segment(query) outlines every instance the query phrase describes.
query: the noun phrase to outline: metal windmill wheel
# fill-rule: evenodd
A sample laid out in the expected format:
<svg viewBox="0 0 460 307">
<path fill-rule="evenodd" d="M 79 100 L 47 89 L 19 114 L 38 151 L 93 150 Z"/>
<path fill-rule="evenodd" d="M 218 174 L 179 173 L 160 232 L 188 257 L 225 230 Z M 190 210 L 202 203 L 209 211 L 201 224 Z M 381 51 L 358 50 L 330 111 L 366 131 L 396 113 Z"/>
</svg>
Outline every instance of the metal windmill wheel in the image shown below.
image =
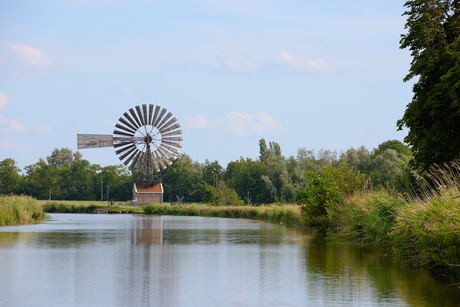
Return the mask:
<svg viewBox="0 0 460 307">
<path fill-rule="evenodd" d="M 140 171 L 146 175 L 151 175 L 155 172 L 159 172 L 163 169 L 166 169 L 178 156 L 180 151 L 182 139 L 182 133 L 180 125 L 175 117 L 163 107 L 145 104 L 130 109 L 119 118 L 112 135 L 90 134 L 77 134 L 78 148 L 92 148 L 113 146 L 120 160 L 132 170 Z"/>
</svg>

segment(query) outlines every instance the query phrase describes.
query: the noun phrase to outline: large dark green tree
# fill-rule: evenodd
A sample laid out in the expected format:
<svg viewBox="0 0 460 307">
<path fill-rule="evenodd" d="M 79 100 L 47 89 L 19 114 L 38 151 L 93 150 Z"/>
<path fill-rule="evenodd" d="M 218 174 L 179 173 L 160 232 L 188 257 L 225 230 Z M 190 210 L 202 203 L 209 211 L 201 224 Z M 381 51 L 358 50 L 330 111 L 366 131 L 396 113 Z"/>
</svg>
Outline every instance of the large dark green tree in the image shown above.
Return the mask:
<svg viewBox="0 0 460 307">
<path fill-rule="evenodd" d="M 407 48 L 411 51 L 412 60 L 409 72 L 404 81 L 416 79 L 413 89 L 414 95 L 403 116 L 398 122 L 399 129 L 406 127 L 410 129 L 405 141 L 412 147 L 416 165 L 426 169 L 434 163 L 443 163 L 460 157 L 460 2 L 456 0 L 412 0 L 405 3 L 407 20 L 406 25 L 407 33 L 403 34 L 400 44 L 401 49 Z"/>
</svg>

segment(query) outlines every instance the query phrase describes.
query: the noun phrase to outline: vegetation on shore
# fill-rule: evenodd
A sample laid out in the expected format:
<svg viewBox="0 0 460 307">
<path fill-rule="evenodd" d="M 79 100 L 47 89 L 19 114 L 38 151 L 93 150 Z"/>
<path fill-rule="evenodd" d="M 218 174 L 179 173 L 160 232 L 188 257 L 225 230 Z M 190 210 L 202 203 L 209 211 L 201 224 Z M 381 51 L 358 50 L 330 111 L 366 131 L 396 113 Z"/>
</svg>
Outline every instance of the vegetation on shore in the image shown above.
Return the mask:
<svg viewBox="0 0 460 307">
<path fill-rule="evenodd" d="M 303 225 L 299 207 L 295 205 L 274 205 L 252 206 L 243 206 L 239 205 L 235 206 L 218 206 L 198 204 L 186 205 L 168 205 L 152 204 L 144 207 L 144 213 L 151 215 L 171 215 L 194 216 L 216 217 L 235 218 L 241 218 L 261 220 L 275 223 L 279 223 L 295 227 L 301 227 Z"/>
<path fill-rule="evenodd" d="M 4 196 L 0 195 L 0 226 L 13 225 L 36 223 L 44 219 L 44 215 L 42 207 L 39 205 L 38 201 L 31 197 L 25 196 Z"/>
</svg>

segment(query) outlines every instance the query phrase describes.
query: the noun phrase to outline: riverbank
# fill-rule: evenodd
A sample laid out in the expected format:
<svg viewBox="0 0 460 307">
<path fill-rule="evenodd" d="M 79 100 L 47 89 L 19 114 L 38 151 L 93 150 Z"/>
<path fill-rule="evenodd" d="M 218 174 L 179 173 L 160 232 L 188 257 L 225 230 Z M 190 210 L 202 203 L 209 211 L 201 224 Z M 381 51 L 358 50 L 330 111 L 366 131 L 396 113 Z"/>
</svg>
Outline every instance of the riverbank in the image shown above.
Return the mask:
<svg viewBox="0 0 460 307">
<path fill-rule="evenodd" d="M 45 217 L 42 207 L 37 200 L 31 197 L 25 196 L 0 196 L 0 226 L 13 225 L 28 224 L 37 223 L 43 220 Z"/>
</svg>

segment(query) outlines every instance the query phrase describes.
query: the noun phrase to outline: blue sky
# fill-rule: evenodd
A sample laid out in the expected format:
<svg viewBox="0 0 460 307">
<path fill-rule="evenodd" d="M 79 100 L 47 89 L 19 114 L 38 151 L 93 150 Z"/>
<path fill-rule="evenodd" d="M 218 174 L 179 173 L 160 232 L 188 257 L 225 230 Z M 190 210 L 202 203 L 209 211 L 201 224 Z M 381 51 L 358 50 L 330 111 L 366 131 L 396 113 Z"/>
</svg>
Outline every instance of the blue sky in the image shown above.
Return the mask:
<svg viewBox="0 0 460 307">
<path fill-rule="evenodd" d="M 0 159 L 13 156 L 22 167 L 50 154 L 55 147 L 67 147 L 76 150 L 76 133 L 95 133 L 110 134 L 116 121 L 126 110 L 135 105 L 151 103 L 163 106 L 176 115 L 183 126 L 184 137 L 183 150 L 197 160 L 219 160 L 223 165 L 240 157 L 256 157 L 258 153 L 258 138 L 280 142 L 284 155 L 295 155 L 298 148 L 342 150 L 363 145 L 370 149 L 389 139 L 403 139 L 406 132 L 396 131 L 396 125 L 411 97 L 411 85 L 401 82 L 410 64 L 409 52 L 399 49 L 399 39 L 404 30 L 403 1 L 360 0 L 350 1 L 337 0 L 325 1 L 290 0 L 278 1 L 206 0 L 170 1 L 80 0 L 0 1 Z M 120 163 L 112 148 L 81 150 L 84 157 L 94 163 L 105 165 Z"/>
</svg>

